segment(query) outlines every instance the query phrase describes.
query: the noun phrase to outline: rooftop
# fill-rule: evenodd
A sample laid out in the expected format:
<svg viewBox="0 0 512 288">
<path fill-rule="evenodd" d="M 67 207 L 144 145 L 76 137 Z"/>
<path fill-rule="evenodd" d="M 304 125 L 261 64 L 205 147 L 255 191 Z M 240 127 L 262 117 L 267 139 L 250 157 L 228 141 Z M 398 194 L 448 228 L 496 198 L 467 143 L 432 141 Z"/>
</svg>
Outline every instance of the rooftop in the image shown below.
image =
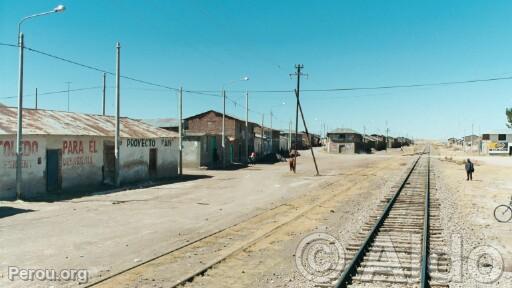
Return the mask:
<svg viewBox="0 0 512 288">
<path fill-rule="evenodd" d="M 352 129 L 348 128 L 337 128 L 327 133 L 328 134 L 346 134 L 350 133 L 357 134 L 362 134 Z"/>
<path fill-rule="evenodd" d="M 179 125 L 179 120 L 174 118 L 157 118 L 155 119 L 141 119 L 139 120 L 145 123 L 146 123 L 155 127 L 165 128 L 172 127 L 178 127 Z"/>
<path fill-rule="evenodd" d="M 63 135 L 86 136 L 100 136 L 113 137 L 115 133 L 115 116 L 108 116 L 48 110 L 23 109 L 23 135 Z M 146 123 L 125 117 L 121 117 L 120 121 L 121 125 L 120 136 L 126 138 L 145 138 L 168 137 L 177 137 L 177 133 L 154 127 Z M 17 108 L 11 107 L 0 107 L 0 135 L 7 135 L 16 134 L 17 126 Z"/>
</svg>

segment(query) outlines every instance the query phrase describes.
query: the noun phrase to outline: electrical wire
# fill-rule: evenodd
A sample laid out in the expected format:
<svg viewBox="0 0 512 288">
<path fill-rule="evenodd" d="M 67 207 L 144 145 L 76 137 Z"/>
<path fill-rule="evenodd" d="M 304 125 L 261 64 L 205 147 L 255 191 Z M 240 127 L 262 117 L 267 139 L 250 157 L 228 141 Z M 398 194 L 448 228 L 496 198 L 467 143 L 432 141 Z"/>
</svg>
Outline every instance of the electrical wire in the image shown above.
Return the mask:
<svg viewBox="0 0 512 288">
<path fill-rule="evenodd" d="M 51 91 L 38 93 L 38 96 L 47 95 L 57 94 L 71 92 L 81 91 L 99 89 L 103 87 L 101 86 L 95 86 L 93 87 L 89 87 L 66 90 Z M 0 99 L 11 99 L 19 97 L 17 96 L 10 96 L 6 97 L 0 97 Z M 37 95 L 34 93 L 30 93 L 32 94 L 25 94 L 22 96 L 27 97 L 31 97 Z"/>
</svg>

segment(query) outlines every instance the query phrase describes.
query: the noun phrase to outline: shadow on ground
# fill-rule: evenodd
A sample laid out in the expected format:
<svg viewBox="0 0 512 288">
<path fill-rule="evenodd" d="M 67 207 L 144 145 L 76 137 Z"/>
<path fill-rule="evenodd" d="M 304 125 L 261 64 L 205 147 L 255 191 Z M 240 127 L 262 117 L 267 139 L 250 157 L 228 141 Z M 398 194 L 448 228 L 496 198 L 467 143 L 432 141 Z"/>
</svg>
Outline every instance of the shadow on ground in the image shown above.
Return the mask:
<svg viewBox="0 0 512 288">
<path fill-rule="evenodd" d="M 5 206 L 0 206 L 0 219 L 12 216 L 23 213 L 32 212 L 35 210 L 28 209 L 24 209 L 11 207 Z"/>
<path fill-rule="evenodd" d="M 171 184 L 198 180 L 203 179 L 211 178 L 214 176 L 206 175 L 195 175 L 192 174 L 188 175 L 183 175 L 178 177 L 165 180 L 157 181 L 150 181 L 141 183 L 131 184 L 118 188 L 109 185 L 105 185 L 97 188 L 93 191 L 89 190 L 73 192 L 65 192 L 50 194 L 35 198 L 31 199 L 24 199 L 24 201 L 29 202 L 49 202 L 47 203 L 62 201 L 66 201 L 80 198 L 88 196 L 103 195 L 118 193 L 136 189 L 149 188 L 158 186 Z"/>
</svg>

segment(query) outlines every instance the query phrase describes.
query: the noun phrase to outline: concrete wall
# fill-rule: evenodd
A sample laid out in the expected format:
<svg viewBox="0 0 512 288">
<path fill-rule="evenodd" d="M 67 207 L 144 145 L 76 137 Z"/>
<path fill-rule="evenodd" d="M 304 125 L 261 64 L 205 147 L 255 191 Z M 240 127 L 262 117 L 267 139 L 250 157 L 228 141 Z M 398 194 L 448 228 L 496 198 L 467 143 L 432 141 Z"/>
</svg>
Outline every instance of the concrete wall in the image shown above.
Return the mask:
<svg viewBox="0 0 512 288">
<path fill-rule="evenodd" d="M 330 153 L 351 154 L 358 153 L 356 143 L 342 143 L 328 142 L 327 145 L 327 151 Z"/>
<path fill-rule="evenodd" d="M 473 146 L 481 148 L 482 153 L 487 153 L 490 155 L 510 155 L 512 140 L 512 134 L 505 134 L 506 136 L 505 140 L 499 140 L 499 134 L 489 134 L 489 140 L 483 140 L 479 143 L 477 143 L 481 145 L 474 144 L 476 145 Z"/>
<path fill-rule="evenodd" d="M 203 149 L 202 144 L 200 140 L 185 140 L 182 142 L 183 148 L 183 167 L 188 168 L 198 168 L 203 165 L 202 164 L 202 153 Z"/>
<path fill-rule="evenodd" d="M 75 192 L 90 190 L 100 186 L 102 182 L 103 150 L 103 141 L 104 137 L 76 136 L 47 136 L 47 145 L 46 149 L 60 149 L 62 154 L 61 165 L 62 192 L 70 191 Z M 45 183 L 41 191 L 46 194 L 46 178 Z M 43 165 L 46 170 L 46 157 Z"/>
<path fill-rule="evenodd" d="M 32 136 L 28 136 L 23 138 L 23 158 L 22 165 L 23 171 L 22 178 L 25 183 L 31 183 L 23 185 L 24 196 L 33 197 L 45 192 L 45 177 L 46 140 L 44 137 Z M 15 199 L 16 195 L 16 139 L 15 135 L 0 135 L 0 200 L 10 200 Z"/>
<path fill-rule="evenodd" d="M 154 148 L 157 149 L 157 171 L 156 178 L 164 178 L 173 177 L 178 174 L 178 159 L 179 155 L 177 138 L 143 138 L 139 139 L 122 139 L 120 150 L 120 180 L 121 184 L 132 183 L 150 179 L 149 166 L 150 149 Z"/>
<path fill-rule="evenodd" d="M 47 149 L 56 149 L 60 150 L 61 160 L 60 178 L 61 188 L 60 193 L 90 191 L 102 185 L 103 179 L 104 151 L 104 141 L 113 142 L 111 137 L 69 136 L 25 136 L 23 143 L 22 179 L 23 177 L 22 197 L 26 199 L 47 195 Z M 178 138 L 157 138 L 155 139 L 123 139 L 120 151 L 121 163 L 121 170 L 120 175 L 122 184 L 145 180 L 149 179 L 149 152 L 151 148 L 157 148 L 157 169 L 156 178 L 165 178 L 177 176 L 178 156 Z M 11 200 L 16 198 L 16 168 L 15 135 L 0 136 L 0 200 Z"/>
</svg>

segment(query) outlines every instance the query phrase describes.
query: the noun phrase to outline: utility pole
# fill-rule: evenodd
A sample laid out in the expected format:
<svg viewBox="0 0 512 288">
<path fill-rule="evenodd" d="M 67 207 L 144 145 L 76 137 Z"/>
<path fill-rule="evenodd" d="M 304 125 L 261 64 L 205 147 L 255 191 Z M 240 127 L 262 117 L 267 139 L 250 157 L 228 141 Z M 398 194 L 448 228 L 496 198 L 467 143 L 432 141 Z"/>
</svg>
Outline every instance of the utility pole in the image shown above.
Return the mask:
<svg viewBox="0 0 512 288">
<path fill-rule="evenodd" d="M 288 147 L 288 151 L 291 152 L 292 140 L 292 127 L 293 123 L 291 119 L 289 122 L 289 130 Z"/>
<path fill-rule="evenodd" d="M 472 122 L 471 135 L 471 141 L 470 154 L 472 154 L 474 147 L 473 149 L 474 145 L 473 147 L 474 141 L 473 142 L 474 129 L 474 125 Z"/>
<path fill-rule="evenodd" d="M 38 107 L 38 88 L 35 88 L 35 108 L 37 111 Z"/>
<path fill-rule="evenodd" d="M 102 115 L 105 116 L 106 112 L 106 73 L 103 73 L 103 81 L 102 98 Z"/>
<path fill-rule="evenodd" d="M 184 88 L 180 87 L 179 94 L 179 142 L 179 176 L 183 175 L 183 147 L 182 143 L 183 131 L 182 124 L 183 120 L 182 109 L 182 103 L 183 89 Z"/>
<path fill-rule="evenodd" d="M 272 120 L 273 114 L 271 109 L 270 114 L 270 149 L 271 153 L 274 153 L 273 146 L 273 135 L 272 124 Z"/>
<path fill-rule="evenodd" d="M 22 164 L 21 166 L 22 158 L 22 128 L 23 94 L 23 79 L 24 45 L 24 35 L 20 31 L 19 36 L 19 76 L 18 99 L 18 105 L 17 126 L 16 153 L 16 194 L 17 200 L 21 200 L 22 180 Z"/>
<path fill-rule="evenodd" d="M 366 126 L 363 126 L 363 132 L 364 130 L 363 135 L 363 143 L 366 143 Z"/>
<path fill-rule="evenodd" d="M 296 77 L 297 75 L 297 88 L 295 89 L 295 93 L 297 102 L 296 113 L 296 129 L 295 134 L 296 132 L 295 147 L 294 159 L 295 169 L 296 167 L 297 145 L 298 123 L 298 114 L 300 110 L 300 112 L 304 127 L 309 143 L 316 171 L 316 176 L 320 176 L 314 153 L 310 135 L 309 134 L 304 115 L 300 102 L 300 76 L 303 75 L 300 70 L 304 67 L 302 64 L 298 64 L 294 66 L 297 70 L 295 74 Z M 295 174 L 295 170 L 294 168 L 294 172 Z"/>
<path fill-rule="evenodd" d="M 294 160 L 293 159 L 294 164 L 294 168 L 293 170 L 295 174 L 296 172 L 296 167 L 297 163 L 296 159 L 298 151 L 298 122 L 299 104 L 300 82 L 301 70 L 303 67 L 302 63 L 297 65 L 295 65 L 296 71 L 297 80 L 297 84 L 295 92 L 296 96 L 296 113 L 295 128 L 294 155 L 293 154 Z"/>
<path fill-rule="evenodd" d="M 247 89 L 246 91 L 245 100 L 246 104 L 246 108 L 245 127 L 245 155 L 246 164 L 250 163 L 249 162 L 249 130 L 248 126 L 249 118 L 249 94 Z"/>
<path fill-rule="evenodd" d="M 387 120 L 385 121 L 386 127 L 386 142 L 385 140 L 386 148 L 386 152 L 388 151 L 388 147 L 389 143 L 388 144 L 389 138 L 388 140 L 389 136 L 388 122 Z"/>
<path fill-rule="evenodd" d="M 261 132 L 261 136 L 260 149 L 261 154 L 260 157 L 264 156 L 264 115 L 262 112 Z"/>
<path fill-rule="evenodd" d="M 116 47 L 116 105 L 116 110 L 115 133 L 115 180 L 116 186 L 120 186 L 120 51 L 121 47 L 119 42 L 117 42 Z"/>
<path fill-rule="evenodd" d="M 67 85 L 67 112 L 71 111 L 70 110 L 70 84 L 73 83 L 68 81 L 64 83 L 68 84 Z"/>
<path fill-rule="evenodd" d="M 223 106 L 222 125 L 222 153 L 223 169 L 225 166 L 225 160 L 226 156 L 225 149 L 225 122 L 226 104 L 226 92 L 223 87 L 222 93 L 223 97 Z"/>
</svg>

